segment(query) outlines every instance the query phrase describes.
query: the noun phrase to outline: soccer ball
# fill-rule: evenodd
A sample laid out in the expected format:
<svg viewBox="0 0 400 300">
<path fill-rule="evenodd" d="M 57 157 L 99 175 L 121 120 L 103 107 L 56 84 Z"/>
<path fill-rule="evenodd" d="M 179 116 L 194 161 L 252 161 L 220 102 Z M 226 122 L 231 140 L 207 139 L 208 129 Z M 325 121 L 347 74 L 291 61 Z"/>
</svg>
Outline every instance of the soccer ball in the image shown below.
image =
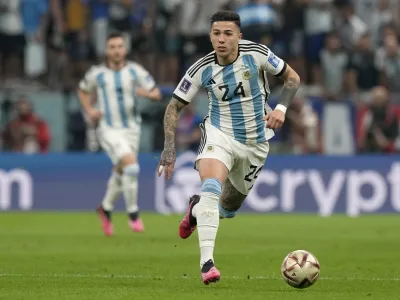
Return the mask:
<svg viewBox="0 0 400 300">
<path fill-rule="evenodd" d="M 309 287 L 315 283 L 319 276 L 320 272 L 320 265 L 317 259 L 311 252 L 304 250 L 297 250 L 288 254 L 284 259 L 281 266 L 281 274 L 284 280 L 291 286 L 295 288 L 301 289 Z"/>
</svg>

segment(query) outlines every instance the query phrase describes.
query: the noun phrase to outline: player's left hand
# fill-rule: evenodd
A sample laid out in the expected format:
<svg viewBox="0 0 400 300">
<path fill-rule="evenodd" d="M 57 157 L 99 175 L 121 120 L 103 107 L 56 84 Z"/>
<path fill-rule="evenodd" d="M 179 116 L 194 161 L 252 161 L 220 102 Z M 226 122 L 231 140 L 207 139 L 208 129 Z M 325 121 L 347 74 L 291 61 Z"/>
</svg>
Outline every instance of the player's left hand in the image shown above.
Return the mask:
<svg viewBox="0 0 400 300">
<path fill-rule="evenodd" d="M 149 92 L 143 88 L 139 87 L 137 88 L 136 89 L 136 96 L 141 97 L 147 97 L 149 96 Z"/>
<path fill-rule="evenodd" d="M 277 129 L 281 128 L 285 120 L 285 113 L 280 110 L 276 109 L 275 110 L 268 113 L 264 118 L 265 121 L 267 121 L 266 127 L 272 129 Z"/>
<path fill-rule="evenodd" d="M 174 166 L 176 159 L 176 151 L 173 147 L 173 149 L 164 149 L 161 155 L 160 161 L 158 167 L 158 176 L 160 177 L 164 171 L 165 176 L 168 180 L 171 179 L 174 168 Z"/>
</svg>

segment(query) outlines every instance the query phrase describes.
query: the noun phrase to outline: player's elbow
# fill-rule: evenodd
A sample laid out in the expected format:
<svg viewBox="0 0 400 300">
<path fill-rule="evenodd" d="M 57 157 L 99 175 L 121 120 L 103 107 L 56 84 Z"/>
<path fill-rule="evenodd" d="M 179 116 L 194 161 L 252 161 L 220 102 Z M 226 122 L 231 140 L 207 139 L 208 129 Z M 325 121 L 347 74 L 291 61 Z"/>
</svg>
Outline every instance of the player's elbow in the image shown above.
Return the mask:
<svg viewBox="0 0 400 300">
<path fill-rule="evenodd" d="M 290 78 L 294 81 L 298 83 L 299 86 L 301 82 L 301 81 L 300 77 L 297 72 L 292 69 L 292 71 L 289 77 Z"/>
<path fill-rule="evenodd" d="M 79 87 L 78 86 L 77 91 L 78 97 L 81 99 L 89 97 L 89 93 L 86 92 Z"/>
<path fill-rule="evenodd" d="M 153 95 L 152 99 L 155 101 L 161 101 L 162 97 L 162 96 L 161 92 L 159 88 L 156 88 L 152 91 Z"/>
</svg>

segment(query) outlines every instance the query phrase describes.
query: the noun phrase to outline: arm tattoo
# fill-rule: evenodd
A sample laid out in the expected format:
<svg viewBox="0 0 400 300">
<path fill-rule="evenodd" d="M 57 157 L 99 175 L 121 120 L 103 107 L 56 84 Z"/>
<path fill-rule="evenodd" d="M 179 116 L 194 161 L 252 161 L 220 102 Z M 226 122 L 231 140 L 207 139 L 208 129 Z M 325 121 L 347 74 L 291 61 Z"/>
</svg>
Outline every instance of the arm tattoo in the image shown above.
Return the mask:
<svg viewBox="0 0 400 300">
<path fill-rule="evenodd" d="M 283 106 L 288 107 L 292 101 L 298 89 L 300 84 L 300 80 L 298 75 L 289 67 L 288 67 L 286 71 L 284 73 L 281 78 L 284 80 L 284 84 L 279 103 L 280 104 L 285 105 Z"/>
<path fill-rule="evenodd" d="M 164 120 L 164 125 L 165 141 L 164 148 L 167 149 L 174 149 L 175 147 L 175 133 L 178 123 L 180 111 L 186 106 L 182 103 L 174 98 L 173 97 L 167 108 L 165 113 Z"/>
</svg>

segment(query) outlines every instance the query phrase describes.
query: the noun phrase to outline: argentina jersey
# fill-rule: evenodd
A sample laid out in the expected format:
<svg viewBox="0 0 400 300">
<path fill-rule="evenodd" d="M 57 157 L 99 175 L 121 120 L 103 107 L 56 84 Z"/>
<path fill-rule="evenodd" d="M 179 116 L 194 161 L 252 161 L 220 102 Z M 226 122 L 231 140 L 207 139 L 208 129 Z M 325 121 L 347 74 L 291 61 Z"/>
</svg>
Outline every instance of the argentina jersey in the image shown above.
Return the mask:
<svg viewBox="0 0 400 300">
<path fill-rule="evenodd" d="M 110 69 L 104 64 L 91 67 L 79 84 L 79 88 L 86 93 L 96 92 L 97 98 L 97 105 L 103 116 L 100 122 L 100 127 L 123 128 L 131 128 L 142 122 L 138 110 L 138 98 L 135 91 L 136 87 L 141 87 L 149 91 L 156 87 L 153 77 L 140 65 L 134 62 L 127 62 L 124 67 L 117 71 Z"/>
<path fill-rule="evenodd" d="M 274 134 L 273 130 L 266 128 L 263 119 L 267 111 L 271 110 L 266 101 L 269 94 L 269 89 L 266 75 L 267 73 L 279 76 L 285 72 L 286 63 L 269 50 L 266 46 L 249 41 L 243 40 L 239 42 L 239 53 L 237 59 L 229 65 L 219 65 L 214 51 L 208 54 L 190 67 L 174 92 L 174 97 L 185 104 L 191 102 L 201 86 L 207 90 L 209 101 L 209 113 L 206 121 L 229 136 L 244 144 L 261 143 L 271 139 Z"/>
</svg>

